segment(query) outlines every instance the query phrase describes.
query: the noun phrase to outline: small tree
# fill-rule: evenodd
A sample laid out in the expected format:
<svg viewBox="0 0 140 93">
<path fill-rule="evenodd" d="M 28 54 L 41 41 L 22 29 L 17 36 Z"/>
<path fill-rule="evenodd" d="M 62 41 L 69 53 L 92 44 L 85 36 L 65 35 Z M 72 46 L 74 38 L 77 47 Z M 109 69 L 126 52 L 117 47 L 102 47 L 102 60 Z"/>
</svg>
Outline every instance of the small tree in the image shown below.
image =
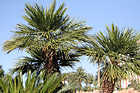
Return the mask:
<svg viewBox="0 0 140 93">
<path fill-rule="evenodd" d="M 92 85 L 95 80 L 95 77 L 94 79 L 93 75 L 90 74 L 85 72 L 85 70 L 81 67 L 77 67 L 79 68 L 75 71 L 77 72 L 71 72 L 66 74 L 66 79 L 65 79 L 68 83 L 69 84 L 73 84 L 77 89 L 78 90 L 82 90 L 83 88 L 82 84 L 86 84 L 85 85 L 86 90 L 88 88 L 92 89 L 91 88 L 91 83 Z"/>
</svg>

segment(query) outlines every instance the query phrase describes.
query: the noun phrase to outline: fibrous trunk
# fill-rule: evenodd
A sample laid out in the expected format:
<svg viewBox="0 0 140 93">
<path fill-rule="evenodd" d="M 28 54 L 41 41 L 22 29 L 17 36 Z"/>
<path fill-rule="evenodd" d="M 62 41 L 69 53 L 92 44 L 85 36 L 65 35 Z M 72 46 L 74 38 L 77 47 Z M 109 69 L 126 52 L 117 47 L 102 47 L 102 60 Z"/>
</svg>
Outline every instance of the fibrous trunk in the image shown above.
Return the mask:
<svg viewBox="0 0 140 93">
<path fill-rule="evenodd" d="M 44 65 L 44 69 L 46 70 L 46 74 L 57 72 L 60 73 L 60 69 L 57 61 L 58 61 L 57 54 L 54 49 L 44 48 L 43 50 L 44 60 L 45 64 Z"/>
<path fill-rule="evenodd" d="M 56 51 L 53 49 L 52 50 L 49 46 L 49 48 L 44 48 L 43 51 L 44 60 L 45 64 L 44 63 L 44 68 L 46 72 L 46 75 L 44 76 L 47 76 L 47 74 L 53 73 L 57 72 L 60 73 L 60 68 L 58 64 L 58 60 Z M 55 93 L 61 89 L 62 89 L 62 85 L 63 85 L 61 81 L 60 85 L 61 83 L 61 86 L 55 89 L 56 90 L 52 93 Z"/>
<path fill-rule="evenodd" d="M 99 93 L 113 93 L 115 85 L 115 81 L 117 80 L 112 80 L 112 82 L 106 79 L 104 79 L 104 82 L 103 80 L 102 85 Z"/>
</svg>

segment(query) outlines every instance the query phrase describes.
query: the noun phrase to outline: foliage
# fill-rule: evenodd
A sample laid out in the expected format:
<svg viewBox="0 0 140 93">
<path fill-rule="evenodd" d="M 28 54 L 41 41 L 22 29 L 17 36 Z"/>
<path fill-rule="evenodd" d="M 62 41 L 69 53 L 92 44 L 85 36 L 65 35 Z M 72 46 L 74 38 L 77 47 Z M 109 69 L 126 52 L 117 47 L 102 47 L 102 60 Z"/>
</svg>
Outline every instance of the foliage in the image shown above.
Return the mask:
<svg viewBox="0 0 140 93">
<path fill-rule="evenodd" d="M 13 31 L 13 37 L 5 42 L 4 42 L 3 46 L 3 50 L 9 53 L 14 50 L 16 49 L 23 50 L 27 51 L 31 56 L 33 55 L 33 58 L 26 57 L 19 61 L 24 61 L 17 64 L 19 65 L 15 70 L 21 69 L 21 68 L 25 70 L 22 72 L 27 72 L 28 68 L 33 70 L 37 68 L 38 71 L 42 69 L 42 63 L 43 61 L 45 63 L 43 68 L 46 69 L 46 73 L 55 72 L 60 72 L 59 69 L 60 69 L 59 65 L 68 66 L 72 66 L 71 61 L 72 56 L 79 56 L 76 54 L 78 54 L 76 50 L 75 50 L 79 44 L 85 42 L 87 39 L 86 32 L 92 28 L 87 26 L 86 26 L 84 21 L 76 19 L 73 19 L 65 13 L 67 9 L 64 3 L 60 5 L 58 9 L 56 9 L 56 0 L 54 0 L 52 4 L 48 7 L 45 10 L 42 5 L 34 4 L 33 6 L 29 4 L 25 4 L 25 8 L 24 8 L 26 15 L 23 16 L 23 19 L 27 22 L 27 26 L 26 24 L 17 24 L 16 29 L 16 31 Z M 38 60 L 39 59 L 36 60 L 38 54 L 41 55 L 42 58 Z M 37 54 L 36 55 L 32 54 L 33 53 Z M 36 51 L 39 52 L 39 53 L 36 53 Z"/>
<path fill-rule="evenodd" d="M 118 78 L 127 78 L 125 77 L 129 76 L 129 72 L 133 72 L 139 74 L 140 74 L 139 71 L 140 70 L 139 68 L 140 66 L 139 61 L 137 57 L 138 56 L 139 44 L 137 41 L 140 39 L 140 34 L 134 33 L 134 30 L 132 29 L 126 28 L 128 29 L 123 29 L 120 31 L 116 25 L 115 27 L 113 23 L 110 29 L 108 26 L 106 26 L 107 30 L 107 35 L 105 35 L 101 32 L 100 32 L 92 38 L 91 37 L 90 44 L 90 45 L 83 48 L 81 48 L 81 52 L 89 56 L 90 58 L 93 62 L 97 62 L 97 58 L 95 57 L 101 57 L 102 61 L 102 71 L 103 71 L 102 75 L 107 79 L 107 78 L 110 80 Z"/>
<path fill-rule="evenodd" d="M 32 70 L 30 71 L 33 72 L 36 70 L 38 75 L 40 72 L 40 71 L 44 70 L 44 67 L 43 66 L 45 63 L 43 59 L 43 57 L 44 59 L 43 54 L 41 50 L 38 50 L 34 48 L 35 49 L 31 49 L 27 51 L 26 51 L 31 57 L 24 56 L 23 58 L 18 59 L 16 65 L 14 66 L 16 67 L 11 70 L 12 73 L 22 71 L 22 74 L 27 73 L 28 70 Z M 59 57 L 58 63 L 61 68 L 64 67 L 73 67 L 74 63 L 79 61 L 78 57 L 80 56 L 79 54 L 75 54 L 69 53 L 69 57 L 68 59 L 64 59 L 63 56 Z"/>
<path fill-rule="evenodd" d="M 107 28 L 106 35 L 100 31 L 97 35 L 92 36 L 89 40 L 89 44 L 80 48 L 79 50 L 81 53 L 86 55 L 89 56 L 89 57 L 93 63 L 99 63 L 99 58 L 101 63 L 101 69 L 100 67 L 102 80 L 102 86 L 101 90 L 111 93 L 114 89 L 115 84 L 118 78 L 119 79 L 125 79 L 130 77 L 131 73 L 135 73 L 139 75 L 140 75 L 140 67 L 139 52 L 138 54 L 139 48 L 139 44 L 138 40 L 140 39 L 140 34 L 135 32 L 134 30 L 129 28 L 125 28 L 121 30 L 119 30 L 119 28 L 113 24 L 112 24 L 110 29 L 107 25 L 106 28 Z"/>
<path fill-rule="evenodd" d="M 63 77 L 64 76 L 62 76 L 57 73 L 52 74 L 54 75 L 49 74 L 45 79 L 44 81 L 44 79 L 45 71 L 43 71 L 37 76 L 36 77 L 36 72 L 33 72 L 33 74 L 31 74 L 31 71 L 28 71 L 27 78 L 26 78 L 24 83 L 22 73 L 20 73 L 16 76 L 13 79 L 11 75 L 8 75 L 4 78 L 0 78 L 0 84 L 2 87 L 2 91 L 5 93 L 51 93 L 55 92 L 56 93 L 56 88 L 57 88 L 61 86 L 60 82 L 62 81 Z M 68 91 L 66 89 L 62 91 L 64 93 L 64 91 Z"/>
<path fill-rule="evenodd" d="M 85 90 L 83 91 L 87 90 L 85 91 L 93 90 L 93 87 L 92 89 L 91 85 L 96 82 L 94 76 L 88 73 L 86 73 L 82 67 L 80 67 L 75 71 L 77 72 L 64 73 L 66 74 L 65 83 L 67 81 L 69 86 L 69 84 L 73 84 L 74 85 L 76 90 Z M 84 85 L 86 86 L 81 86 Z"/>
<path fill-rule="evenodd" d="M 68 8 L 64 8 L 64 2 L 56 11 L 55 9 L 56 5 L 56 1 L 54 1 L 53 4 L 51 4 L 50 8 L 47 8 L 45 12 L 45 10 L 43 7 L 36 4 L 33 6 L 29 5 L 31 4 L 26 4 L 25 7 L 25 11 L 27 15 L 23 16 L 24 20 L 28 22 L 28 25 L 22 24 L 17 24 L 17 31 L 13 31 L 14 35 L 15 36 L 10 39 L 12 40 L 8 40 L 4 43 L 3 50 L 8 52 L 8 53 L 14 50 L 15 49 L 20 49 L 20 50 L 24 49 L 28 50 L 29 48 L 33 48 L 37 46 L 37 48 L 41 48 L 45 47 L 46 49 L 51 48 L 55 49 L 56 51 L 60 51 L 65 53 L 69 50 L 71 50 L 72 46 L 77 44 L 78 46 L 77 40 L 80 41 L 86 39 L 83 37 L 86 37 L 85 32 L 92 28 L 90 27 L 86 27 L 84 23 L 86 22 L 84 21 L 79 21 L 75 19 L 72 20 L 71 21 L 69 16 L 64 14 L 67 9 Z"/>
<path fill-rule="evenodd" d="M 1 64 L 0 66 L 0 78 L 4 77 L 4 69 L 3 71 Z M 0 85 L 0 92 L 2 88 Z"/>
<path fill-rule="evenodd" d="M 134 88 L 134 89 L 139 91 L 140 93 L 140 83 L 139 83 L 135 80 L 131 80 L 131 84 L 128 85 L 128 87 Z"/>
<path fill-rule="evenodd" d="M 4 69 L 3 71 L 1 64 L 0 67 L 0 77 L 3 77 L 4 75 Z"/>
</svg>

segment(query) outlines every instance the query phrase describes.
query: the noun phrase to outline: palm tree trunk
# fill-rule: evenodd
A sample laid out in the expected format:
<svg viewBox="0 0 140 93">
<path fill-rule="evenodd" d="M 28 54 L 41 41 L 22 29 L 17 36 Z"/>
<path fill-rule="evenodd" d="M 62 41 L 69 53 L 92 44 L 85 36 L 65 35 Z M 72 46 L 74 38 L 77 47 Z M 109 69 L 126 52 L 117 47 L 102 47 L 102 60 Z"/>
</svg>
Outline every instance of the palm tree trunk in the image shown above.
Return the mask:
<svg viewBox="0 0 140 93">
<path fill-rule="evenodd" d="M 139 75 L 137 75 L 138 80 L 138 84 L 140 82 L 139 79 Z"/>
<path fill-rule="evenodd" d="M 131 72 L 131 80 L 133 80 L 133 74 Z"/>
<path fill-rule="evenodd" d="M 82 88 L 81 81 L 79 81 L 79 85 L 81 89 Z"/>
<path fill-rule="evenodd" d="M 121 88 L 121 79 L 120 81 L 120 90 Z"/>
<path fill-rule="evenodd" d="M 133 84 L 133 74 L 131 72 L 131 80 L 132 82 L 131 83 Z"/>
<path fill-rule="evenodd" d="M 100 87 L 100 63 L 98 61 L 98 87 Z"/>
<path fill-rule="evenodd" d="M 116 80 L 108 81 L 110 80 L 104 79 L 104 82 L 103 80 L 101 88 L 99 92 L 100 93 L 113 93 L 115 86 L 115 84 Z"/>
<path fill-rule="evenodd" d="M 45 68 L 47 75 L 48 73 L 52 73 L 56 72 L 60 73 L 59 67 L 56 59 L 55 59 L 57 55 L 51 55 L 50 58 L 50 60 L 46 62 L 45 63 Z"/>
<path fill-rule="evenodd" d="M 43 49 L 44 56 L 44 60 L 45 64 L 44 65 L 44 69 L 46 70 L 46 74 L 57 72 L 60 73 L 60 68 L 57 61 L 58 61 L 57 54 L 56 55 L 55 50 L 51 49 L 45 50 L 47 49 Z"/>
<path fill-rule="evenodd" d="M 127 77 L 126 79 L 126 89 L 127 87 Z"/>
<path fill-rule="evenodd" d="M 45 61 L 44 68 L 46 72 L 46 75 L 44 76 L 47 76 L 47 74 L 53 73 L 57 72 L 60 73 L 60 68 L 57 61 L 58 61 L 57 55 L 55 50 L 50 48 L 50 46 L 48 49 L 44 47 L 43 49 L 44 63 Z M 55 89 L 54 93 L 58 93 L 56 92 L 59 91 L 61 89 L 62 89 L 63 84 L 61 81 L 61 84 L 60 82 L 61 86 Z"/>
</svg>

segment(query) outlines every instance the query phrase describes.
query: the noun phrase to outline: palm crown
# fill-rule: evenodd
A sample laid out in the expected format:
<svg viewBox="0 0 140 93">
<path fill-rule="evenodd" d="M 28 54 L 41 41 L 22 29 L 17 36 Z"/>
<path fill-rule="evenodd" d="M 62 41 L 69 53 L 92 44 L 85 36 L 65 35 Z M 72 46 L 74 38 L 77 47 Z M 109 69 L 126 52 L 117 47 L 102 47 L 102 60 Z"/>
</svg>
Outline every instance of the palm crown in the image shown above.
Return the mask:
<svg viewBox="0 0 140 93">
<path fill-rule="evenodd" d="M 10 52 L 15 49 L 19 48 L 20 49 L 28 48 L 34 46 L 35 45 L 48 48 L 52 48 L 58 50 L 60 49 L 61 50 L 69 49 L 72 44 L 76 44 L 78 43 L 74 40 L 83 40 L 86 38 L 82 38 L 85 36 L 85 31 L 89 30 L 90 28 L 91 27 L 87 27 L 82 23 L 85 23 L 85 21 L 79 21 L 75 19 L 72 20 L 71 21 L 69 16 L 64 14 L 67 9 L 68 8 L 64 8 L 64 3 L 60 6 L 58 10 L 55 11 L 55 7 L 56 5 L 55 0 L 52 5 L 51 5 L 49 9 L 47 7 L 46 12 L 43 7 L 36 4 L 33 6 L 29 5 L 31 4 L 26 4 L 25 7 L 25 11 L 27 15 L 23 16 L 24 20 L 28 23 L 28 25 L 22 24 L 17 24 L 17 31 L 13 31 L 14 35 L 11 40 L 7 40 L 4 44 L 4 50 L 8 52 Z"/>
<path fill-rule="evenodd" d="M 110 30 L 109 27 L 105 27 L 107 28 L 107 36 L 104 36 L 102 32 L 98 33 L 98 34 L 95 38 L 99 45 L 103 54 L 101 55 L 105 55 L 104 58 L 105 59 L 107 59 L 104 62 L 106 65 L 104 69 L 105 69 L 104 73 L 103 74 L 108 76 L 105 78 L 113 78 L 111 79 L 119 78 L 123 78 L 127 77 L 125 75 L 129 74 L 129 73 L 131 66 L 138 64 L 138 61 L 136 57 L 139 49 L 139 45 L 137 41 L 140 39 L 140 34 L 135 34 L 133 29 L 122 29 L 122 31 L 120 31 L 116 25 L 115 27 L 113 23 Z"/>
</svg>

